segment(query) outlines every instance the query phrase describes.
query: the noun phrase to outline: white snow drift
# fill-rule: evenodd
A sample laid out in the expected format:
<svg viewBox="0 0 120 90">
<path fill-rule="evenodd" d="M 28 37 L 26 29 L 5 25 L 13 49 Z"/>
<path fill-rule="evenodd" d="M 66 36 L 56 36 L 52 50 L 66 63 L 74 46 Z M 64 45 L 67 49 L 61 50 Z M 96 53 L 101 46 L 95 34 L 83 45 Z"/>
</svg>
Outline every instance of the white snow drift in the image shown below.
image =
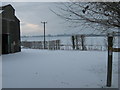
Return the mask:
<svg viewBox="0 0 120 90">
<path fill-rule="evenodd" d="M 3 67 L 3 88 L 105 88 L 106 83 L 106 79 L 107 73 L 106 75 L 107 69 L 107 52 L 105 51 L 58 51 L 40 50 L 26 49 L 22 49 L 22 52 L 16 53 L 15 54 L 3 55 L 2 65 Z M 112 87 L 117 88 L 118 86 L 118 53 L 113 53 L 114 58 L 113 59 L 113 78 Z"/>
</svg>

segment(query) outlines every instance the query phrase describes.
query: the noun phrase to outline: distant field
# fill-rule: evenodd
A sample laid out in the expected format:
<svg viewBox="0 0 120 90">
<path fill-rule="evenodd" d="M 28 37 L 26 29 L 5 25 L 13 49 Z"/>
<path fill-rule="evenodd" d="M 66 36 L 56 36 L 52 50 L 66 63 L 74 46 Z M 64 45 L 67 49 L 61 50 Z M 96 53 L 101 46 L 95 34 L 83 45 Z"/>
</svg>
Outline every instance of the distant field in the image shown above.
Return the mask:
<svg viewBox="0 0 120 90">
<path fill-rule="evenodd" d="M 94 48 L 101 48 L 102 46 L 103 50 L 106 50 L 107 48 L 107 37 L 85 37 L 85 43 L 86 47 L 90 46 L 94 46 Z M 46 37 L 46 41 L 59 40 L 60 40 L 61 45 L 65 45 L 66 46 L 67 45 L 71 47 L 72 49 L 71 45 L 72 46 L 71 36 L 58 36 L 54 37 Z M 22 37 L 21 40 L 24 41 L 43 41 L 44 40 L 43 37 Z M 115 37 L 114 40 L 114 46 L 112 47 L 118 47 L 118 37 Z"/>
</svg>

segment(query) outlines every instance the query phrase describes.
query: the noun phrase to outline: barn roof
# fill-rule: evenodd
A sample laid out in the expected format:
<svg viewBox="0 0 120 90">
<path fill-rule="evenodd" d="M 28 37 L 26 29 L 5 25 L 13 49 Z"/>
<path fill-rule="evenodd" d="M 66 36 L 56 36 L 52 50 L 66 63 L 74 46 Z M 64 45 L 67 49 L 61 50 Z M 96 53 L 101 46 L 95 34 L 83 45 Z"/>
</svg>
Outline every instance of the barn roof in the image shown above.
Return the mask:
<svg viewBox="0 0 120 90">
<path fill-rule="evenodd" d="M 5 20 L 16 21 L 11 19 L 1 17 L 2 14 L 6 8 L 10 8 L 14 10 L 15 10 L 11 4 L 7 4 L 9 5 L 1 6 L 0 7 L 0 18 L 4 20 Z M 14 17 L 15 19 L 19 21 L 19 20 L 15 15 Z"/>
<path fill-rule="evenodd" d="M 10 7 L 14 10 L 14 9 L 11 4 L 7 4 L 9 5 L 1 6 L 0 5 L 0 10 L 4 10 L 5 8 Z"/>
</svg>

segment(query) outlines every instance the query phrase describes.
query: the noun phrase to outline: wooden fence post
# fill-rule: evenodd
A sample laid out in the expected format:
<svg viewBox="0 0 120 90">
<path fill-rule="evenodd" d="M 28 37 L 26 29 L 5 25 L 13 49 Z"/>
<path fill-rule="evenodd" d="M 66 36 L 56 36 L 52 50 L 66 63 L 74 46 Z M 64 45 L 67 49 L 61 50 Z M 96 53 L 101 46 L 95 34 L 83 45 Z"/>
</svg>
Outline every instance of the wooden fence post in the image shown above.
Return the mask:
<svg viewBox="0 0 120 90">
<path fill-rule="evenodd" d="M 75 39 L 73 35 L 72 37 L 72 43 L 73 51 L 75 48 Z"/>
<path fill-rule="evenodd" d="M 112 54 L 113 41 L 113 36 L 108 36 L 108 60 L 107 73 L 107 86 L 110 87 L 111 87 L 112 81 L 112 56 L 113 52 Z"/>
<path fill-rule="evenodd" d="M 83 35 L 81 35 L 81 40 L 82 50 L 86 50 L 85 43 L 85 36 Z"/>
<path fill-rule="evenodd" d="M 57 49 L 60 50 L 60 40 L 56 40 L 57 42 Z"/>
<path fill-rule="evenodd" d="M 79 49 L 78 44 L 78 35 L 75 36 L 76 40 L 76 49 L 78 50 Z"/>
</svg>

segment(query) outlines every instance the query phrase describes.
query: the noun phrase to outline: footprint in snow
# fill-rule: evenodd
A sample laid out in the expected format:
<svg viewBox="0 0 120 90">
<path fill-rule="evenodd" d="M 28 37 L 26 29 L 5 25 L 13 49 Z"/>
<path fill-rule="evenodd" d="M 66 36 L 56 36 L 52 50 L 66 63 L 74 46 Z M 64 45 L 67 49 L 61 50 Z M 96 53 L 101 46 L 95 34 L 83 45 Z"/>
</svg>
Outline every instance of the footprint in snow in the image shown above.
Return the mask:
<svg viewBox="0 0 120 90">
<path fill-rule="evenodd" d="M 69 85 L 69 83 L 67 82 L 61 82 L 62 84 Z"/>
</svg>

